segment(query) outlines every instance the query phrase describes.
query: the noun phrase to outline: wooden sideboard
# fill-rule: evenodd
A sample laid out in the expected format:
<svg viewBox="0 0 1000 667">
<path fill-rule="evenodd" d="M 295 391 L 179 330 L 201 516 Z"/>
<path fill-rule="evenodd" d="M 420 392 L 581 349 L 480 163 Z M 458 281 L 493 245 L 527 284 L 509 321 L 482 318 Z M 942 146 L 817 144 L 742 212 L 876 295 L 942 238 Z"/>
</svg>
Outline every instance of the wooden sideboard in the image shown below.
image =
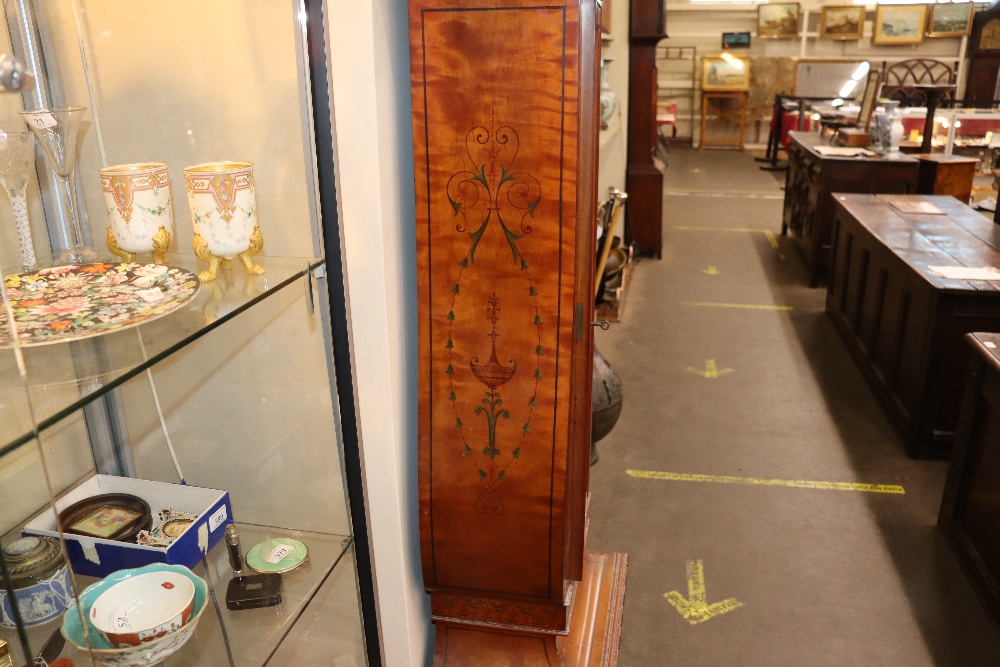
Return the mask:
<svg viewBox="0 0 1000 667">
<path fill-rule="evenodd" d="M 876 157 L 826 157 L 815 151 L 816 146 L 828 145 L 827 140 L 814 133 L 790 132 L 782 228 L 783 236 L 790 231 L 807 265 L 810 287 L 816 287 L 826 277 L 830 263 L 830 251 L 833 238 L 832 224 L 833 212 L 832 193 L 880 193 L 911 194 L 916 192 L 919 162 L 911 157 L 892 159 Z"/>
<path fill-rule="evenodd" d="M 995 625 L 1000 629 L 1000 334 L 976 333 L 965 336 L 973 351 L 973 361 L 966 374 L 967 379 L 958 430 L 938 521 L 938 525 L 951 545 Z"/>
<path fill-rule="evenodd" d="M 580 664 L 574 655 L 596 655 L 603 665 L 616 664 L 625 566 L 625 554 L 584 555 L 584 533 L 590 450 L 598 116 L 599 10 L 594 0 L 410 0 L 410 19 L 417 251 L 419 510 L 423 576 L 437 633 L 436 665 L 507 664 Z M 601 595 L 612 604 L 590 606 Z M 571 623 L 589 636 L 575 636 Z"/>
<path fill-rule="evenodd" d="M 1000 285 L 994 282 L 946 279 L 931 271 L 928 266 L 1000 267 L 1000 228 L 976 211 L 948 196 L 904 196 L 839 194 L 833 198 L 835 247 L 825 309 L 900 433 L 911 457 L 947 457 L 953 443 L 970 351 L 962 336 L 973 331 L 1000 331 Z M 945 213 L 941 215 L 902 213 L 889 203 L 893 200 L 930 203 Z"/>
</svg>

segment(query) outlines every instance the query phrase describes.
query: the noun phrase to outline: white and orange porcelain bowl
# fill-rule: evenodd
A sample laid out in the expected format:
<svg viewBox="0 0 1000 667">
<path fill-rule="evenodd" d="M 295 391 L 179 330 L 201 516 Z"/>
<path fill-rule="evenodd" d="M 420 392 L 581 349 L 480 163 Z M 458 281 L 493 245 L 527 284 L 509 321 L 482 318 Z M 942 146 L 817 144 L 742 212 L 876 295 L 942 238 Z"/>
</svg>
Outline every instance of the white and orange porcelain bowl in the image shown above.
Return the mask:
<svg viewBox="0 0 1000 667">
<path fill-rule="evenodd" d="M 94 627 L 105 636 L 112 645 L 121 648 L 149 643 L 180 630 L 189 620 L 193 612 L 195 587 L 191 580 L 183 574 L 169 571 L 154 571 L 126 579 L 110 587 L 97 598 L 90 610 L 90 620 Z"/>
</svg>

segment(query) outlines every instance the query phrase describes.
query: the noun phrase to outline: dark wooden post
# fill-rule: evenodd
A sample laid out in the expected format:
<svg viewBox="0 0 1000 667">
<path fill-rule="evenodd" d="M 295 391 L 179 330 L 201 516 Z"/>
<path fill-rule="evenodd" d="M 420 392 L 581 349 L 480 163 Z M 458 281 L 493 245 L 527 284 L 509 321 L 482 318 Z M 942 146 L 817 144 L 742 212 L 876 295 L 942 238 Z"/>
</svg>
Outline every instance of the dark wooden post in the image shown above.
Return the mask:
<svg viewBox="0 0 1000 667">
<path fill-rule="evenodd" d="M 666 3 L 662 0 L 632 0 L 631 9 L 629 77 L 628 140 L 626 184 L 629 200 L 627 212 L 629 223 L 629 240 L 635 243 L 640 254 L 660 257 L 662 250 L 662 208 L 663 174 L 653 160 L 656 142 L 657 75 L 655 57 L 657 44 L 666 36 Z"/>
</svg>

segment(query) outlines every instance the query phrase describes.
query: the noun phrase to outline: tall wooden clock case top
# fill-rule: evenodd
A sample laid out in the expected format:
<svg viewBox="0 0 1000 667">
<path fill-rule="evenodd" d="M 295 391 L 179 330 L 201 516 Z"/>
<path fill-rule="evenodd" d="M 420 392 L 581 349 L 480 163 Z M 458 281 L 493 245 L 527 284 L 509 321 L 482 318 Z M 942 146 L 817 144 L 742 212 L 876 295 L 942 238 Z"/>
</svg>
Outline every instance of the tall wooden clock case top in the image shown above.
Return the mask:
<svg viewBox="0 0 1000 667">
<path fill-rule="evenodd" d="M 1000 72 L 1000 4 L 975 13 L 971 33 L 968 39 L 967 54 L 968 59 L 967 78 L 965 92 L 966 99 L 978 102 L 980 106 L 989 106 L 997 95 Z"/>
<path fill-rule="evenodd" d="M 419 508 L 423 575 L 437 629 L 435 665 L 610 665 L 616 663 L 626 561 L 625 554 L 583 552 L 589 462 L 593 299 L 598 115 L 599 5 L 595 0 L 411 0 L 409 4 L 415 171 L 419 341 Z"/>
</svg>

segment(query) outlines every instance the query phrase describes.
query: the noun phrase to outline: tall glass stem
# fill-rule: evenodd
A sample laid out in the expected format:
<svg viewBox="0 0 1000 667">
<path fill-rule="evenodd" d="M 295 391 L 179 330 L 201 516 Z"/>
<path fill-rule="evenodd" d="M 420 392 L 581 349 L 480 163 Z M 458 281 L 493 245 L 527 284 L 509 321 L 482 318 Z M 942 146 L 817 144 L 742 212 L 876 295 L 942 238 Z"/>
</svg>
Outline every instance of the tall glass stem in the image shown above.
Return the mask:
<svg viewBox="0 0 1000 667">
<path fill-rule="evenodd" d="M 73 247 L 69 249 L 72 253 L 85 246 L 81 222 L 79 215 L 76 199 L 76 192 L 74 174 L 71 170 L 69 175 L 65 177 L 59 177 L 67 197 L 69 210 L 71 219 L 71 225 L 73 237 Z"/>
<path fill-rule="evenodd" d="M 33 244 L 28 216 L 28 210 L 26 196 L 26 186 L 18 192 L 8 192 L 16 223 L 23 268 L 26 272 L 37 268 L 37 260 L 34 253 Z"/>
</svg>

